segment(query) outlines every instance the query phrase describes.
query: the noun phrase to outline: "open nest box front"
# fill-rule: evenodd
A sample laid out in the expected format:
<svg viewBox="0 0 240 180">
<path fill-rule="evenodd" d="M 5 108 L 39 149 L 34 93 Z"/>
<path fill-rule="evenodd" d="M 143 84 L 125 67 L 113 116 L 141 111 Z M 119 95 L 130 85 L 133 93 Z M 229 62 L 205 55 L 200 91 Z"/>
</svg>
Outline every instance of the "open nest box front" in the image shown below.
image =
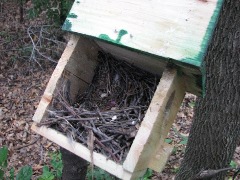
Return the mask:
<svg viewBox="0 0 240 180">
<path fill-rule="evenodd" d="M 86 0 L 82 1 L 76 0 L 63 26 L 63 29 L 74 33 L 68 43 L 66 48 L 53 73 L 33 118 L 35 122 L 32 127 L 33 130 L 54 142 L 97 166 L 122 179 L 136 179 L 144 174 L 147 168 L 158 171 L 162 170 L 173 148 L 163 142 L 165 139 L 178 111 L 186 91 L 198 95 L 202 95 L 204 84 L 204 72 L 203 61 L 222 2 L 222 0 L 202 1 L 204 0 L 182 0 L 180 4 L 177 0 L 155 0 L 149 1 L 143 0 L 125 1 L 103 0 L 99 1 L 93 0 Z M 157 74 L 161 79 L 156 88 L 134 140 L 126 157 L 122 163 L 115 162 L 102 154 L 91 150 L 91 145 L 87 147 L 74 140 L 70 142 L 68 137 L 64 134 L 53 128 L 45 126 L 39 126 L 40 123 L 44 124 L 44 120 L 51 116 L 53 100 L 58 96 L 59 90 L 63 88 L 62 84 L 70 84 L 69 91 L 69 101 L 74 102 L 80 92 L 85 92 L 94 77 L 96 68 L 99 63 L 99 52 L 109 53 L 113 56 L 150 73 Z M 72 111 L 73 107 L 68 110 Z"/>
<path fill-rule="evenodd" d="M 157 85 L 156 89 L 152 97 L 151 102 L 147 108 L 143 120 L 142 117 L 134 139 L 131 143 L 127 154 L 124 158 L 122 162 L 117 162 L 113 160 L 107 155 L 102 154 L 98 152 L 92 151 L 88 143 L 84 145 L 78 142 L 77 138 L 72 140 L 67 134 L 60 131 L 54 127 L 49 126 L 55 113 L 53 103 L 60 96 L 64 96 L 65 92 L 61 94 L 59 92 L 67 89 L 70 101 L 66 102 L 65 99 L 61 103 L 75 102 L 79 94 L 87 90 L 95 74 L 95 70 L 99 63 L 98 56 L 102 49 L 92 40 L 84 37 L 73 35 L 67 46 L 52 75 L 33 118 L 34 122 L 32 128 L 34 131 L 77 155 L 121 179 L 136 179 L 142 176 L 148 168 L 158 171 L 162 171 L 173 148 L 173 147 L 163 142 L 172 124 L 185 93 L 185 88 L 179 83 L 181 81 L 176 70 L 171 68 L 166 70 L 161 75 L 161 79 L 156 79 Z M 106 112 L 110 113 L 112 109 L 108 111 L 100 112 L 96 120 L 100 119 Z M 75 116 L 72 120 L 77 121 L 84 120 Z M 75 106 L 69 106 L 70 111 L 74 111 Z M 59 120 L 66 118 L 63 111 L 63 116 L 58 119 Z M 66 123 L 61 124 L 67 128 Z M 114 120 L 114 114 L 111 119 Z M 129 123 L 133 122 L 132 118 Z M 116 110 L 121 112 L 121 109 Z M 134 126 L 132 124 L 128 126 Z"/>
</svg>

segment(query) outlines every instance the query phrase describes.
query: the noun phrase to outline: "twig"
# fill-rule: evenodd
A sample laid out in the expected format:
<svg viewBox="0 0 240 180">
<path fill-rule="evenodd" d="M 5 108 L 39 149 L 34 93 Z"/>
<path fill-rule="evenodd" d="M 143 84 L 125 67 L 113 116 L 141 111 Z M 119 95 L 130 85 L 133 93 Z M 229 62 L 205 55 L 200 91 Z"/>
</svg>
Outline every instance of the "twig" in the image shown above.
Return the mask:
<svg viewBox="0 0 240 180">
<path fill-rule="evenodd" d="M 39 61 L 38 59 L 41 59 L 38 57 L 42 57 L 45 61 L 46 60 L 50 62 L 57 63 L 51 56 L 47 55 L 40 49 L 45 49 L 45 52 L 47 48 L 43 47 L 42 44 L 46 44 L 46 42 L 50 42 L 56 44 L 58 47 L 59 49 L 59 44 L 61 44 L 64 46 L 66 43 L 58 41 L 59 40 L 52 39 L 52 34 L 50 39 L 50 32 L 49 34 L 46 30 L 46 28 L 50 28 L 53 26 L 48 25 L 44 25 L 39 27 L 38 26 L 32 27 L 34 26 L 29 26 L 27 30 L 28 38 L 29 36 L 32 45 L 32 49 L 31 54 L 29 58 L 30 62 L 32 61 L 36 62 L 42 69 L 42 66 Z M 52 51 L 52 48 L 49 50 Z"/>
<path fill-rule="evenodd" d="M 94 165 L 93 154 L 94 146 L 94 142 L 95 138 L 93 133 L 94 132 L 90 130 L 88 140 L 88 144 L 87 142 L 88 146 L 89 150 L 90 150 L 91 162 L 91 169 L 93 173 Z M 93 175 L 92 178 L 93 180 Z"/>
<path fill-rule="evenodd" d="M 110 55 L 99 53 L 99 58 L 100 62 L 98 67 L 96 68 L 94 77 L 92 82 L 84 93 L 80 94 L 77 98 L 75 104 L 70 103 L 70 85 L 65 86 L 63 80 L 63 85 L 55 92 L 57 92 L 52 104 L 52 109 L 49 113 L 49 117 L 42 123 L 39 125 L 52 125 L 67 135 L 70 131 L 76 134 L 74 139 L 78 139 L 82 144 L 89 146 L 89 133 L 93 133 L 95 138 L 93 150 L 104 154 L 111 159 L 117 162 L 123 161 L 133 141 L 135 135 L 147 109 L 156 87 L 156 76 L 139 69 L 122 61 L 113 59 Z"/>
<path fill-rule="evenodd" d="M 227 167 L 229 168 L 225 168 L 214 170 L 211 169 L 207 170 L 202 170 L 192 179 L 204 179 L 213 177 L 217 175 L 218 173 L 230 170 L 236 169 L 237 168 Z"/>
<path fill-rule="evenodd" d="M 96 143 L 100 145 L 104 150 L 108 152 L 113 159 L 117 162 L 119 161 L 109 148 L 108 148 L 103 144 L 96 138 L 95 141 L 96 139 Z"/>
<path fill-rule="evenodd" d="M 19 150 L 25 147 L 27 147 L 36 143 L 40 138 L 39 136 L 37 139 L 32 142 L 28 144 L 23 145 L 15 147 L 14 150 Z"/>
</svg>

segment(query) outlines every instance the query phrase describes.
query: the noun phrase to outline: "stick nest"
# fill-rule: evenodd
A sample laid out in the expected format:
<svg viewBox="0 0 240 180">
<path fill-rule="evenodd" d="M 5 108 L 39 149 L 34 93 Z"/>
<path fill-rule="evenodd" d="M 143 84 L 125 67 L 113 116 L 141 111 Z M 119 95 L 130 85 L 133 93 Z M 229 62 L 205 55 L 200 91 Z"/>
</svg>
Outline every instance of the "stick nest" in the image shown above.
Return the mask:
<svg viewBox="0 0 240 180">
<path fill-rule="evenodd" d="M 94 151 L 103 154 L 108 158 L 114 160 L 115 162 L 122 163 L 125 159 L 132 143 L 135 137 L 153 96 L 159 81 L 159 77 L 142 70 L 124 61 L 114 59 L 111 55 L 99 52 L 99 62 L 97 67 L 92 82 L 88 87 L 85 92 L 79 94 L 74 103 L 71 102 L 70 98 L 70 83 L 68 82 L 63 84 L 56 94 L 56 96 L 53 101 L 51 110 L 49 110 L 49 116 L 38 126 L 47 125 L 67 135 L 71 141 L 75 140 L 88 147 L 92 152 Z"/>
</svg>

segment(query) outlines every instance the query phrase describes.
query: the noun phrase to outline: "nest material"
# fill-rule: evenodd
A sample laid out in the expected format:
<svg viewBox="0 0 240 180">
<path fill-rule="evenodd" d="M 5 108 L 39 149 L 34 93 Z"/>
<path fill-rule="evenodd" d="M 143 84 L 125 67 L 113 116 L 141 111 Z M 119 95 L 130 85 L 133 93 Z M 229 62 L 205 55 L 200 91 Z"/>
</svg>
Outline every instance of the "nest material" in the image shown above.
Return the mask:
<svg viewBox="0 0 240 180">
<path fill-rule="evenodd" d="M 46 121 L 38 125 L 48 125 L 68 135 L 71 140 L 75 140 L 86 146 L 93 151 L 98 152 L 119 163 L 124 161 L 137 132 L 156 89 L 159 77 L 142 70 L 124 61 L 114 59 L 111 55 L 99 52 L 99 64 L 95 71 L 95 74 L 91 83 L 85 92 L 79 95 L 73 105 L 69 99 L 70 88 L 62 88 L 63 90 L 59 91 L 57 95 L 54 99 L 53 106 Z"/>
</svg>

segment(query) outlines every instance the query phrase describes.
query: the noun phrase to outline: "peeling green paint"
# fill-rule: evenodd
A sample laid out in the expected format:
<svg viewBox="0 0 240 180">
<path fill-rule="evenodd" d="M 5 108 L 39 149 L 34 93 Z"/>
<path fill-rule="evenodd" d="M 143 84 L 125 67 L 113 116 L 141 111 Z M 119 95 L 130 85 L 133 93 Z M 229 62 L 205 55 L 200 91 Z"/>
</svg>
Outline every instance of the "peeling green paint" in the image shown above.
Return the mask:
<svg viewBox="0 0 240 180">
<path fill-rule="evenodd" d="M 211 38 L 213 34 L 213 31 L 215 27 L 223 2 L 223 0 L 217 0 L 217 2 L 216 6 L 205 33 L 200 45 L 199 51 L 195 49 L 195 50 L 190 49 L 192 48 L 187 49 L 182 53 L 186 56 L 185 57 L 181 59 L 177 59 L 177 58 L 171 61 L 176 65 L 181 64 L 181 66 L 186 67 L 190 66 L 192 68 L 196 70 L 201 71 L 201 76 L 199 72 L 199 76 L 195 78 L 197 87 L 201 87 L 203 90 L 203 96 L 205 93 L 205 80 L 206 78 L 204 58 L 206 54 L 208 46 L 211 41 Z M 113 38 L 106 34 L 101 34 L 98 36 L 93 35 L 89 35 L 90 37 L 98 38 L 109 42 L 121 47 L 124 44 L 121 42 L 124 35 L 128 34 L 127 30 L 121 29 L 118 33 L 116 39 L 111 39 Z M 170 61 L 171 56 L 167 57 L 163 57 L 160 55 L 149 53 L 139 49 L 135 49 L 126 45 L 126 46 L 123 47 L 129 49 L 132 51 L 139 52 L 146 55 L 153 56 L 157 58 L 161 59 L 161 61 Z M 76 14 L 72 13 L 70 13 L 64 24 L 62 28 L 63 30 L 72 31 L 72 23 L 70 18 L 78 18 Z M 75 0 L 75 5 L 80 6 L 80 1 L 78 0 L 76 2 Z M 80 31 L 75 33 L 80 33 L 81 35 Z M 84 33 L 84 35 L 88 35 L 88 34 Z M 199 46 L 199 42 L 197 45 Z"/>
<path fill-rule="evenodd" d="M 194 57 L 188 57 L 181 59 L 180 60 L 180 61 L 185 62 L 189 64 L 194 65 L 200 67 L 202 66 L 202 62 L 207 51 L 208 46 L 210 42 L 211 38 L 213 34 L 213 31 L 216 25 L 219 14 L 223 3 L 223 0 L 218 0 L 216 7 L 210 20 L 206 31 L 204 36 L 202 40 L 202 42 L 200 46 L 201 48 L 199 53 Z"/>
<path fill-rule="evenodd" d="M 66 19 L 62 27 L 63 31 L 64 30 L 70 31 L 72 27 L 72 23 L 67 19 Z"/>
<path fill-rule="evenodd" d="M 71 13 L 67 15 L 67 18 L 77 18 L 79 16 L 75 15 L 77 14 Z"/>
<path fill-rule="evenodd" d="M 116 40 L 112 39 L 107 35 L 105 34 L 100 34 L 98 37 L 101 39 L 114 43 L 121 44 L 122 46 L 122 43 L 120 42 L 122 38 L 124 35 L 128 34 L 129 33 L 125 30 L 121 29 L 118 34 L 118 36 Z"/>
<path fill-rule="evenodd" d="M 210 20 L 206 31 L 204 37 L 203 37 L 201 45 L 200 44 L 201 49 L 197 56 L 196 57 L 184 58 L 179 60 L 182 62 L 183 62 L 199 67 L 202 74 L 202 87 L 203 91 L 202 92 L 204 97 L 206 89 L 205 91 L 206 72 L 205 63 L 203 62 L 204 60 L 205 55 L 206 55 L 209 44 L 213 35 L 214 29 L 216 25 L 218 17 L 219 17 L 220 11 L 223 4 L 223 0 L 218 0 L 216 7 Z"/>
<path fill-rule="evenodd" d="M 125 30 L 120 30 L 118 36 L 116 40 L 117 43 L 120 43 L 122 36 L 126 35 L 127 34 L 129 33 Z"/>
<path fill-rule="evenodd" d="M 111 42 L 115 42 L 115 40 L 111 39 L 108 35 L 104 34 L 100 34 L 99 37 L 101 39 L 106 40 Z"/>
</svg>

